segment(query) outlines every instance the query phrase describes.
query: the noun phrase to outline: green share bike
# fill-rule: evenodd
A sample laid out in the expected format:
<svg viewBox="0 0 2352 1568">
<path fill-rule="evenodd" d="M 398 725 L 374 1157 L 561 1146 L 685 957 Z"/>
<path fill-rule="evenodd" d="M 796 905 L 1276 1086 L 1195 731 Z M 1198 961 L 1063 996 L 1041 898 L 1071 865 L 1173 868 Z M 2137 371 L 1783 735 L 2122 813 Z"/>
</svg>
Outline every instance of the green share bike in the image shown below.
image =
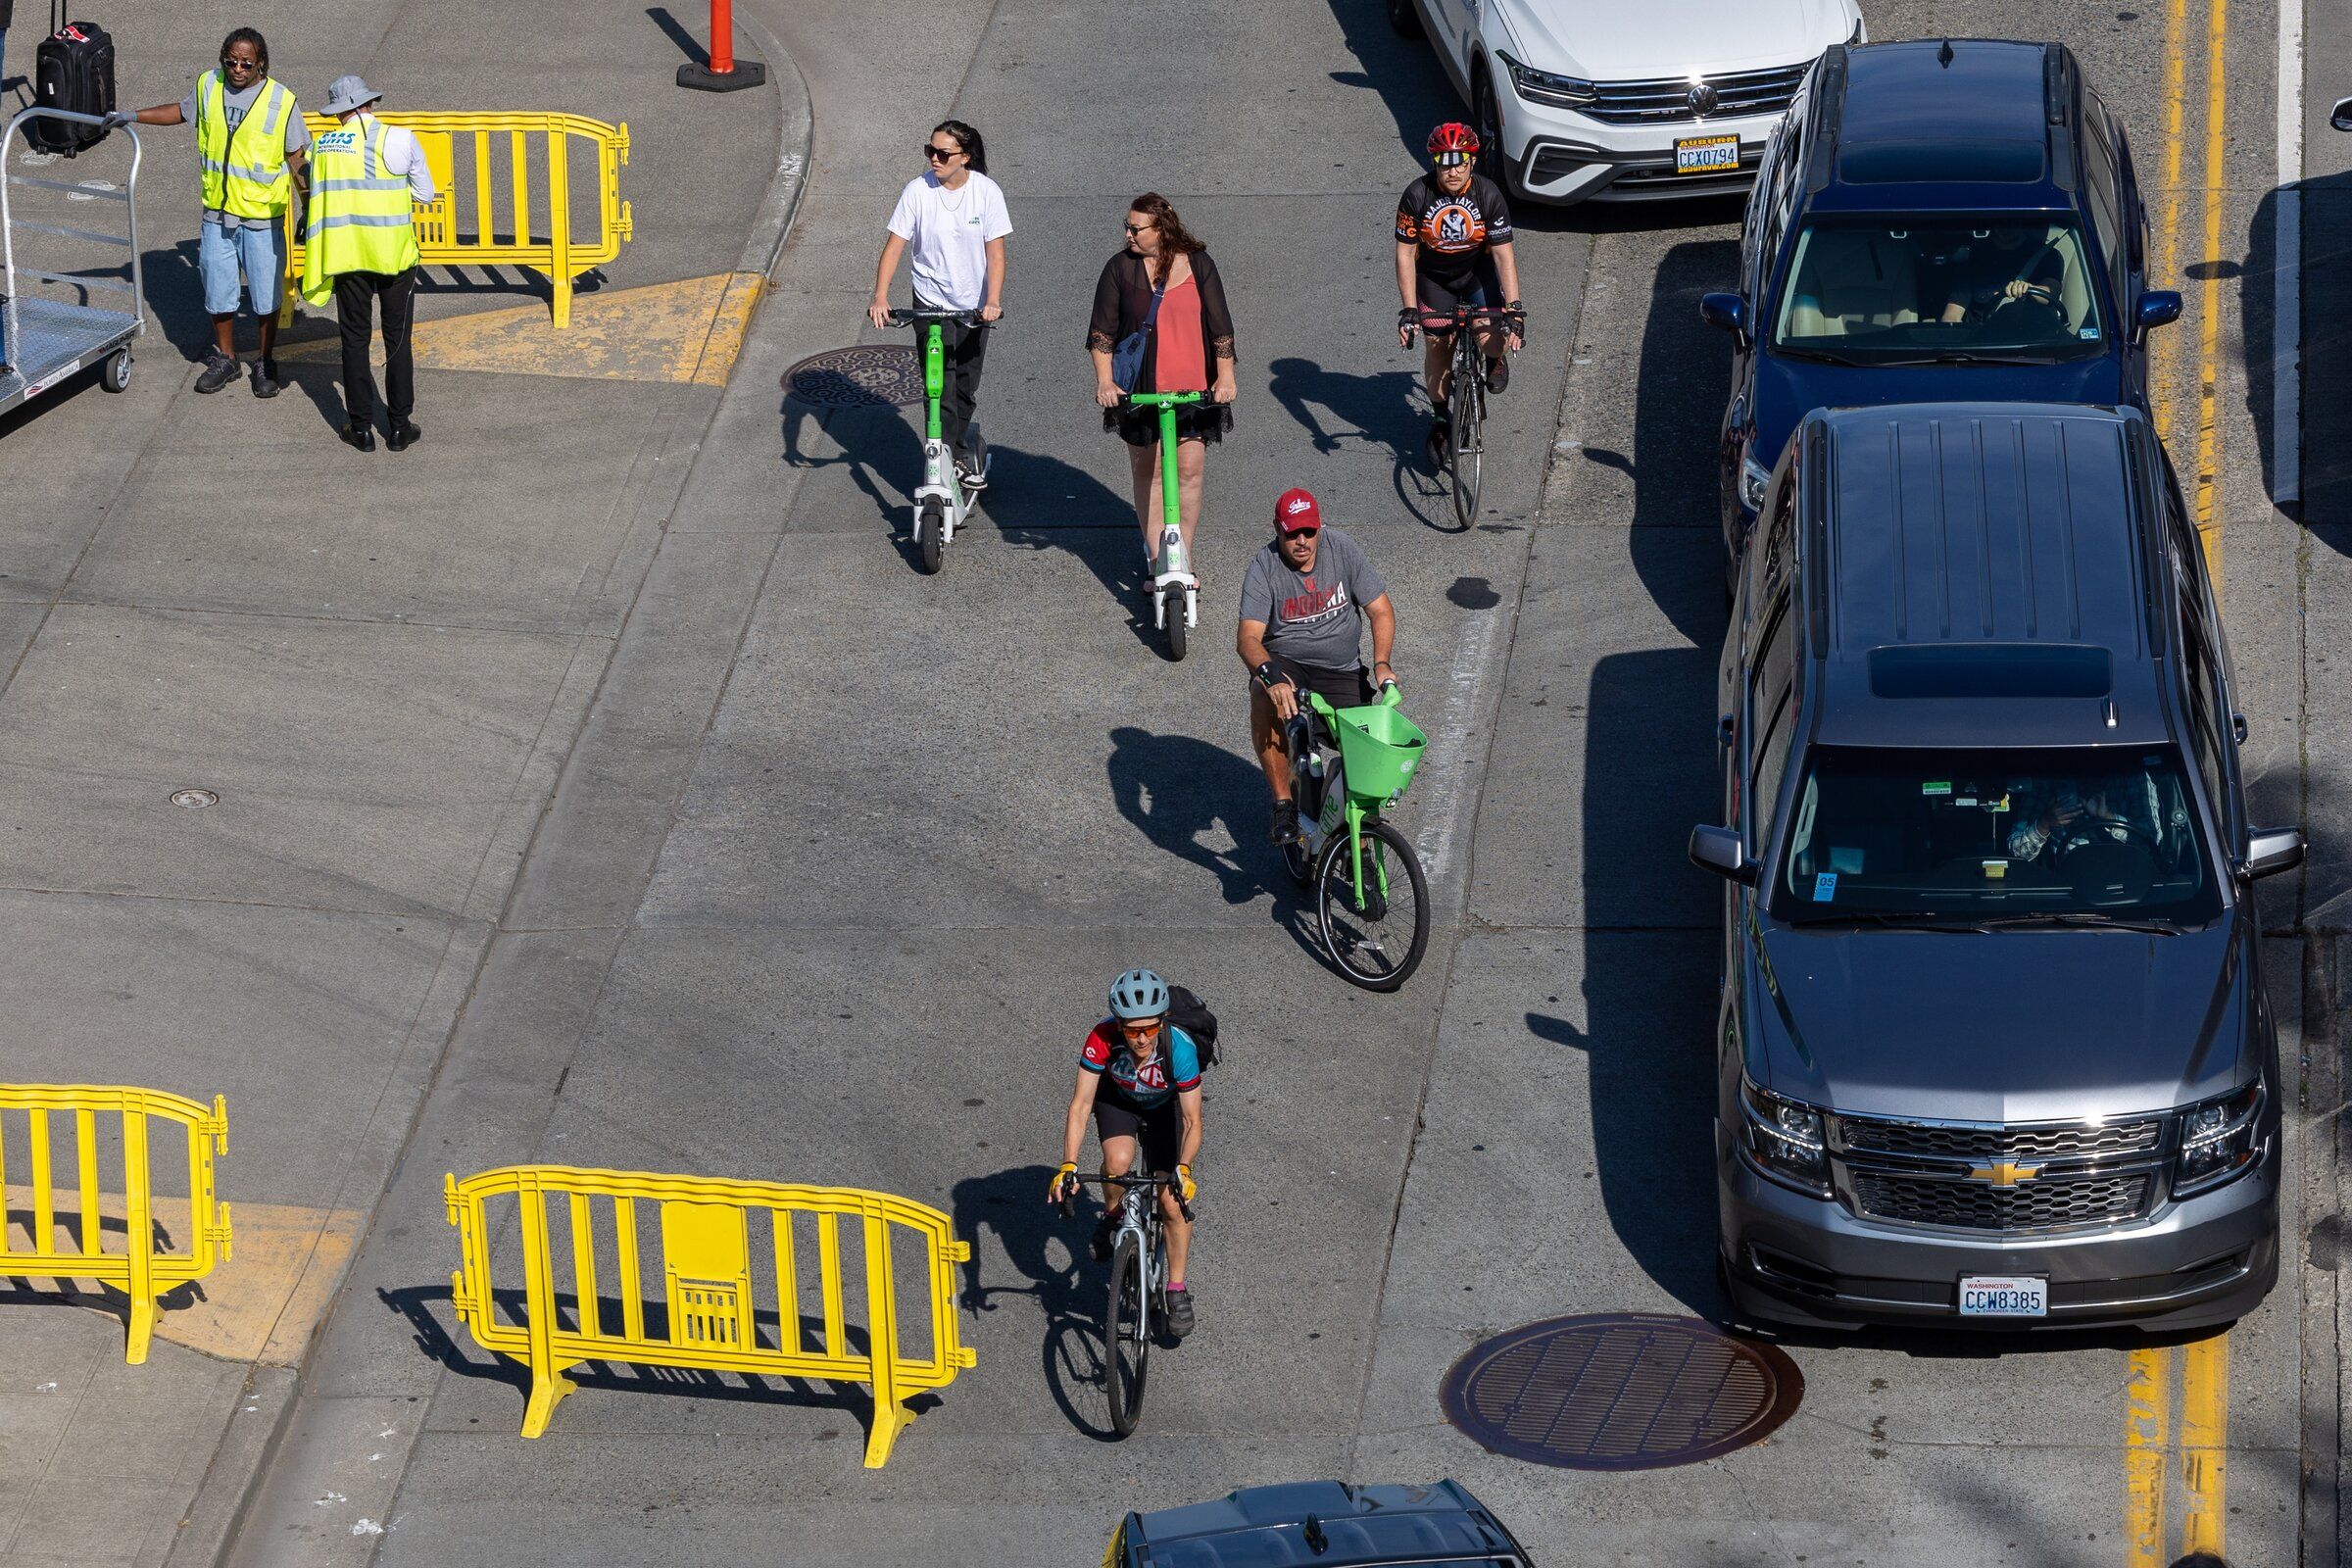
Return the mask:
<svg viewBox="0 0 2352 1568">
<path fill-rule="evenodd" d="M 1322 946 L 1348 980 L 1370 991 L 1395 991 L 1408 979 L 1425 956 L 1431 923 L 1425 871 L 1411 843 L 1381 813 L 1400 800 L 1427 746 L 1425 734 L 1398 710 L 1399 689 L 1389 680 L 1374 705 L 1337 710 L 1317 693 L 1303 692 L 1300 710 L 1285 729 L 1295 799 L 1299 808 L 1300 838 L 1282 851 L 1293 877 L 1314 889 Z"/>
</svg>

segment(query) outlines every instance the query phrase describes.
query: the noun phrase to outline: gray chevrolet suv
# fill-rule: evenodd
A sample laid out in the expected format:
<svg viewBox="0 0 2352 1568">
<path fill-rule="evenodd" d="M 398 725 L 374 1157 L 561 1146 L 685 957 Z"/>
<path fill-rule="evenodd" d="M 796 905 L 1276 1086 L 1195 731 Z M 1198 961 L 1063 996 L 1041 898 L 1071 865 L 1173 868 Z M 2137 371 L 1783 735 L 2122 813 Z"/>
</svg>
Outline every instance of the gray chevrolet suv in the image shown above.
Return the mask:
<svg viewBox="0 0 2352 1568">
<path fill-rule="evenodd" d="M 1721 1263 L 1736 1306 L 1755 1318 L 1826 1325 L 1900 1320 L 2018 1328 L 2127 1321 L 2166 1330 L 2225 1323 L 2252 1308 L 2276 1281 L 2281 1088 L 2251 882 L 2301 862 L 2300 833 L 2248 827 L 2226 646 L 2196 535 L 2153 430 L 2137 411 L 2057 406 L 1937 405 L 1819 412 L 1802 420 L 1771 474 L 1760 523 L 1740 567 L 1719 679 L 1725 822 L 1693 831 L 1690 858 L 1727 879 L 1717 1129 Z"/>
</svg>

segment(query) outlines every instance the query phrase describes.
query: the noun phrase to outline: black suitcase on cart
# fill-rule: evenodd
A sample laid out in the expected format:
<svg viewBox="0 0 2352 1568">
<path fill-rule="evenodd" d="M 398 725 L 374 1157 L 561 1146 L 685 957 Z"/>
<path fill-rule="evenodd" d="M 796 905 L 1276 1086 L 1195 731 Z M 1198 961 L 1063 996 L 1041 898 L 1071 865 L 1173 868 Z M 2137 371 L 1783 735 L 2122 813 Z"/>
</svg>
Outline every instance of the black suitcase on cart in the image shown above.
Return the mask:
<svg viewBox="0 0 2352 1568">
<path fill-rule="evenodd" d="M 52 32 L 36 48 L 34 76 L 36 105 L 101 117 L 115 111 L 115 46 L 105 28 L 90 22 L 68 23 L 64 19 L 64 0 L 53 0 Z M 108 133 L 104 127 L 37 118 L 25 125 L 25 138 L 38 151 L 72 156 L 96 144 Z"/>
</svg>

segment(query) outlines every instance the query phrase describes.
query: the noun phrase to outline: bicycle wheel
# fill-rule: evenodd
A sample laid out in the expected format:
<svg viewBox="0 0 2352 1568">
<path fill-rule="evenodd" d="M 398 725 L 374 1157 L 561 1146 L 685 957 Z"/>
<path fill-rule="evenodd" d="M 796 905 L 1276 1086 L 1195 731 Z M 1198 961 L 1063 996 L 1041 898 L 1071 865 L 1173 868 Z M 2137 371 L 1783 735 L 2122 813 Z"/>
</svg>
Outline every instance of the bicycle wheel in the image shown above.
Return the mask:
<svg viewBox="0 0 2352 1568">
<path fill-rule="evenodd" d="M 1473 525 L 1478 514 L 1482 477 L 1483 365 L 1473 334 L 1466 330 L 1460 336 L 1467 349 L 1458 350 L 1452 384 L 1452 417 L 1448 426 L 1447 457 L 1452 478 L 1452 497 L 1457 518 L 1465 530 Z"/>
<path fill-rule="evenodd" d="M 1112 1258 L 1104 1318 L 1104 1357 L 1106 1389 L 1112 1426 L 1120 1438 L 1133 1434 L 1142 1410 L 1150 1346 L 1150 1322 L 1143 1283 L 1142 1258 L 1133 1233 L 1122 1235 Z"/>
<path fill-rule="evenodd" d="M 1347 979 L 1365 989 L 1384 992 L 1397 990 L 1414 971 L 1426 953 L 1430 924 L 1426 878 L 1416 853 L 1403 835 L 1384 820 L 1370 817 L 1362 825 L 1361 896 L 1348 838 L 1344 832 L 1335 835 L 1322 853 L 1317 873 L 1317 905 L 1325 949 Z"/>
</svg>

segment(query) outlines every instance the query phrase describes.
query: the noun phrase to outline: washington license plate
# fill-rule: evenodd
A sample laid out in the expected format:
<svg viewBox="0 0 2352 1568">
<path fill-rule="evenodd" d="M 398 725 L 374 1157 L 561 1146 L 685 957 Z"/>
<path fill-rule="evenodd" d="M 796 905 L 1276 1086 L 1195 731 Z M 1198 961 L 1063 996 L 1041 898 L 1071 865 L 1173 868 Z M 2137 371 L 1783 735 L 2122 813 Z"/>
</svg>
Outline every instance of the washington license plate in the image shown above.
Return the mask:
<svg viewBox="0 0 2352 1568">
<path fill-rule="evenodd" d="M 1675 174 L 1682 175 L 1736 172 L 1740 164 L 1740 143 L 1736 132 L 1678 138 L 1675 143 Z"/>
<path fill-rule="evenodd" d="M 1959 1302 L 1961 1316 L 1989 1317 L 2042 1318 L 2047 1316 L 2047 1279 L 2035 1276 L 1967 1276 L 1959 1281 Z"/>
</svg>

